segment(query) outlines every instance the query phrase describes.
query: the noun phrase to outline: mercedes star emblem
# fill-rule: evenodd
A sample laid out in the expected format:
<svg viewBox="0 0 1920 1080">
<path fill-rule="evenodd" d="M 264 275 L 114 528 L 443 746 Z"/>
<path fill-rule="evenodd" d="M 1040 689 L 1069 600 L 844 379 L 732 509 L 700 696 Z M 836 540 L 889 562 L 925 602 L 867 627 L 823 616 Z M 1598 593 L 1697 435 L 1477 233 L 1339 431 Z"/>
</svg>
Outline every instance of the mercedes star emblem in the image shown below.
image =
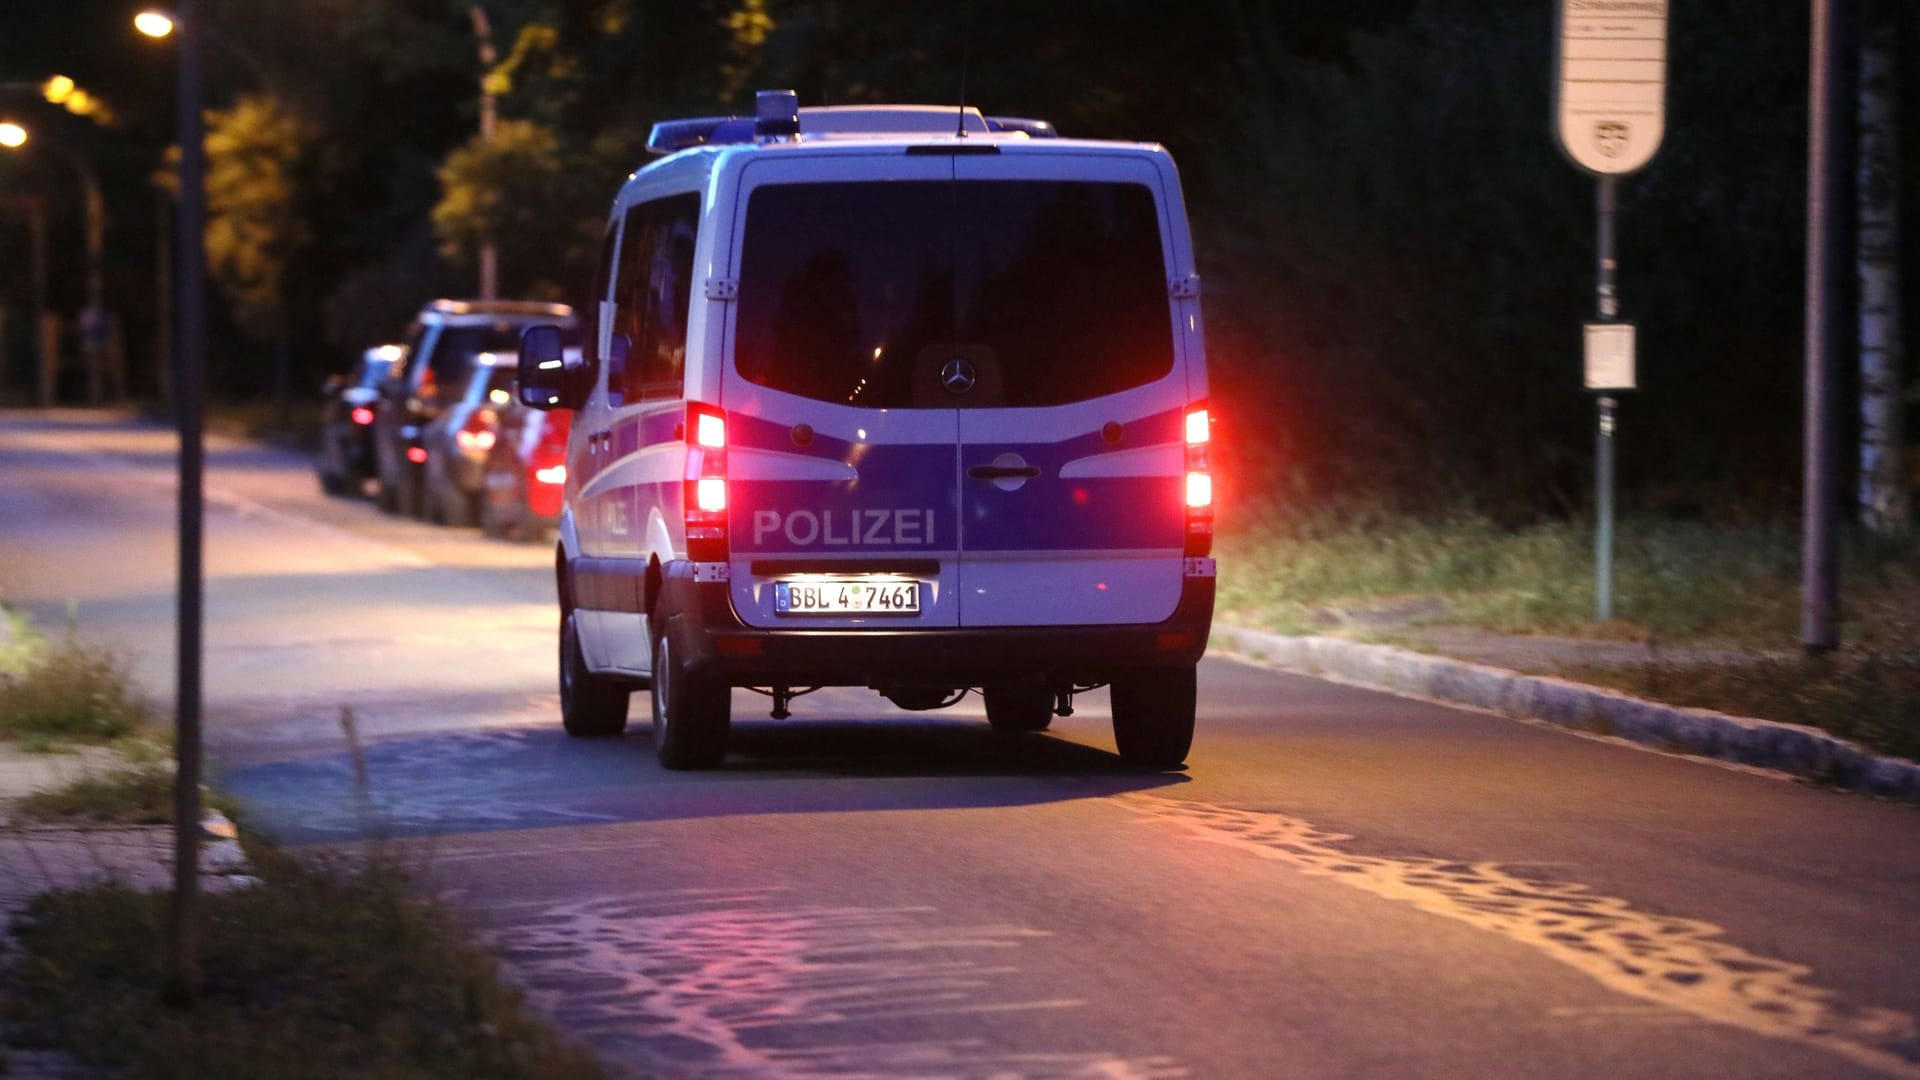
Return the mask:
<svg viewBox="0 0 1920 1080">
<path fill-rule="evenodd" d="M 947 362 L 940 371 L 941 385 L 952 394 L 964 394 L 974 386 L 976 381 L 976 372 L 974 366 L 963 357 L 954 357 Z"/>
</svg>

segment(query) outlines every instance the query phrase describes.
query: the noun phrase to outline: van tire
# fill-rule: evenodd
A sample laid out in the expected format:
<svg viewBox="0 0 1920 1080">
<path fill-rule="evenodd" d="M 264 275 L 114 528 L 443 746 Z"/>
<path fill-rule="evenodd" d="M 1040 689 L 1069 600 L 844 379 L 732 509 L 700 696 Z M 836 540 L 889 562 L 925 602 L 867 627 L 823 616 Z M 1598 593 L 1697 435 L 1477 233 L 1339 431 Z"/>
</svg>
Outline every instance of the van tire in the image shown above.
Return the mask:
<svg viewBox="0 0 1920 1080">
<path fill-rule="evenodd" d="M 989 686 L 982 690 L 988 720 L 994 731 L 1002 733 L 1027 733 L 1044 731 L 1050 726 L 1055 695 L 1050 687 L 1034 684 L 1029 685 Z"/>
<path fill-rule="evenodd" d="M 653 653 L 651 694 L 653 705 L 655 751 L 663 767 L 675 770 L 711 769 L 720 764 L 726 755 L 730 724 L 730 689 L 725 683 L 692 674 L 685 667 L 671 643 L 671 633 L 663 632 L 656 637 Z"/>
<path fill-rule="evenodd" d="M 591 672 L 587 666 L 574 623 L 573 612 L 563 614 L 560 636 L 560 693 L 563 728 L 572 737 L 614 737 L 624 733 L 628 718 L 630 692 L 626 687 Z"/>
<path fill-rule="evenodd" d="M 1114 681 L 1109 689 L 1114 735 L 1120 757 L 1129 764 L 1164 768 L 1182 765 L 1191 747 L 1197 703 L 1196 667 L 1185 666 L 1174 669 L 1147 670 L 1139 675 Z"/>
</svg>

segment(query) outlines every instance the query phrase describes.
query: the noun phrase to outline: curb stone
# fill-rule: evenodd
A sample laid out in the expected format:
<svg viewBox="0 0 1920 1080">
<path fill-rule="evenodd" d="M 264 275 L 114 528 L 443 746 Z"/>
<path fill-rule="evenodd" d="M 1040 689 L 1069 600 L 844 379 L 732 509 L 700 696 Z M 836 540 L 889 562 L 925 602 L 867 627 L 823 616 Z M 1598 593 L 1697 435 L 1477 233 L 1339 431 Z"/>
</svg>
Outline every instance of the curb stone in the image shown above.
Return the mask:
<svg viewBox="0 0 1920 1080">
<path fill-rule="evenodd" d="M 1920 763 L 1875 754 L 1859 745 L 1815 728 L 1660 703 L 1555 677 L 1527 675 L 1502 668 L 1413 652 L 1405 649 L 1320 636 L 1291 636 L 1231 625 L 1216 625 L 1209 648 L 1297 674 L 1327 677 L 1401 695 L 1474 707 L 1507 716 L 1540 720 L 1560 726 L 1617 736 L 1639 743 L 1790 773 L 1827 784 L 1920 802 Z"/>
</svg>

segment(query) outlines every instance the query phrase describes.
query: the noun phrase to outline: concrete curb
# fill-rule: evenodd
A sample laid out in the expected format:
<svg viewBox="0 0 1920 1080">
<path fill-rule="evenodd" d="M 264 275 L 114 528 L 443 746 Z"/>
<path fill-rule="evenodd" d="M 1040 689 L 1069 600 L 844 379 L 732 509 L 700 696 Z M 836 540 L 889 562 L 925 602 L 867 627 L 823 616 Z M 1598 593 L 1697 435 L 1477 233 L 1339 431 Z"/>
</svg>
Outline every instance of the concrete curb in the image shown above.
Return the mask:
<svg viewBox="0 0 1920 1080">
<path fill-rule="evenodd" d="M 1920 802 L 1920 763 L 1876 755 L 1861 746 L 1813 728 L 1649 701 L 1614 691 L 1547 676 L 1532 676 L 1501 668 L 1413 652 L 1405 649 L 1318 636 L 1288 636 L 1249 628 L 1215 624 L 1210 648 L 1299 674 L 1327 677 L 1400 695 L 1470 706 L 1507 716 L 1526 718 L 1627 739 L 1656 747 L 1787 772 L 1820 782 Z"/>
</svg>

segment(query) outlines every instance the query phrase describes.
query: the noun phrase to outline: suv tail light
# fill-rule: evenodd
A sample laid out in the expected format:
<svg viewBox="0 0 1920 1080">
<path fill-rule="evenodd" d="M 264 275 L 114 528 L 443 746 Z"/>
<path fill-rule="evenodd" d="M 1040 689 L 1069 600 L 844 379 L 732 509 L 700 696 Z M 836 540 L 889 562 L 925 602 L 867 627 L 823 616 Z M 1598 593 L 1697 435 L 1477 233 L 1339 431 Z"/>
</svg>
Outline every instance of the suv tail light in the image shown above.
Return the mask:
<svg viewBox="0 0 1920 1080">
<path fill-rule="evenodd" d="M 478 409 L 471 414 L 466 422 L 455 434 L 455 443 L 464 451 L 476 454 L 483 454 L 491 449 L 497 440 L 495 428 L 496 417 L 490 410 Z"/>
<path fill-rule="evenodd" d="M 1186 513 L 1185 556 L 1200 557 L 1210 555 L 1213 536 L 1213 488 L 1206 447 L 1210 440 L 1210 416 L 1205 402 L 1190 407 L 1185 417 L 1185 470 L 1183 490 Z"/>
<path fill-rule="evenodd" d="M 727 522 L 726 423 L 724 413 L 709 405 L 689 401 L 685 431 L 687 454 L 685 473 L 684 511 L 689 559 L 696 562 L 719 562 L 728 558 Z"/>
<path fill-rule="evenodd" d="M 533 413 L 533 423 L 538 424 L 538 435 L 532 445 L 526 466 L 528 481 L 526 487 L 528 507 L 538 516 L 556 519 L 561 513 L 564 486 L 567 478 L 567 455 L 571 413 L 563 411 Z"/>
</svg>

